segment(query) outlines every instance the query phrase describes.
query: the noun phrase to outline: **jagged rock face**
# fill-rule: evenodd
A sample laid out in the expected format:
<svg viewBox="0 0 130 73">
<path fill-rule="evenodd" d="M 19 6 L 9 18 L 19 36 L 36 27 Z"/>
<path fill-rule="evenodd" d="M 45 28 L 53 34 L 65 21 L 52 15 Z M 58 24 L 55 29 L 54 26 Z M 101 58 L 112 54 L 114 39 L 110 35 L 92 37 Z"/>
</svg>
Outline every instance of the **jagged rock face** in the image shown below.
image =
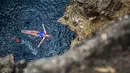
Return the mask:
<svg viewBox="0 0 130 73">
<path fill-rule="evenodd" d="M 77 39 L 82 39 L 90 34 L 99 28 L 100 28 L 105 24 L 109 23 L 110 21 L 114 20 L 119 17 L 124 15 L 130 12 L 129 7 L 125 6 L 125 3 L 120 0 L 73 0 L 70 2 L 71 3 L 67 5 L 66 10 L 64 14 L 64 16 L 60 17 L 58 21 L 64 24 L 70 25 L 69 26 L 72 30 L 76 32 L 77 36 Z"/>
<path fill-rule="evenodd" d="M 77 42 L 77 40 L 80 40 L 86 37 L 92 36 L 90 35 L 98 29 L 103 27 L 102 26 L 108 23 L 112 23 L 110 22 L 118 18 L 119 17 L 124 15 L 130 13 L 129 5 L 128 7 L 127 4 L 127 0 L 122 0 L 124 1 L 118 0 L 71 0 L 71 1 L 67 6 L 65 12 L 63 17 L 62 15 L 62 17 L 58 19 L 58 21 L 69 26 L 70 27 L 72 31 L 76 32 L 76 37 L 76 41 L 74 41 L 74 43 Z"/>
<path fill-rule="evenodd" d="M 84 4 L 84 8 L 90 10 L 94 10 L 92 11 L 99 12 L 101 14 L 103 14 L 107 16 L 107 15 L 112 14 L 114 14 L 112 12 L 119 10 L 121 6 L 121 0 L 74 0 L 71 2 L 79 2 L 83 4 Z"/>
</svg>

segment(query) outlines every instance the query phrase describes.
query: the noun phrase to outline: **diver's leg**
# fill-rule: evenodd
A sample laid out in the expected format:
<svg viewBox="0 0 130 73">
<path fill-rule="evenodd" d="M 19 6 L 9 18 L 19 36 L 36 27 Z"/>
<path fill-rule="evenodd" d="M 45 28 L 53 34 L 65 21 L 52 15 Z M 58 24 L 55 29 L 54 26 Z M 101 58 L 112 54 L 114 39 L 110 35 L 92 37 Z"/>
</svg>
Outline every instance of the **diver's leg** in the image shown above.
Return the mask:
<svg viewBox="0 0 130 73">
<path fill-rule="evenodd" d="M 21 32 L 26 34 L 30 34 L 32 32 L 29 30 L 21 30 Z"/>
<path fill-rule="evenodd" d="M 38 37 L 38 34 L 36 34 L 40 31 L 28 30 L 21 30 L 21 32 L 27 34 L 32 35 Z"/>
</svg>

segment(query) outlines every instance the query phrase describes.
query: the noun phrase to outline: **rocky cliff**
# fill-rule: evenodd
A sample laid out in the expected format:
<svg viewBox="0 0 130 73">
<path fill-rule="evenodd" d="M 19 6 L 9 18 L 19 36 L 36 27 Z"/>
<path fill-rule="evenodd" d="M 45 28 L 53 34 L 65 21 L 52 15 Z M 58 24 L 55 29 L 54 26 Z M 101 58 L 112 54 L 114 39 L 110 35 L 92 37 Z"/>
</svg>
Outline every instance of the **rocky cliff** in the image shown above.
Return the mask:
<svg viewBox="0 0 130 73">
<path fill-rule="evenodd" d="M 13 60 L 13 55 L 9 56 L 0 59 L 0 72 L 3 73 L 130 73 L 130 64 L 129 59 L 130 61 L 130 54 L 129 56 L 130 50 L 130 15 L 128 15 L 129 11 L 129 0 L 122 0 L 124 1 L 118 0 L 107 0 L 107 3 L 106 0 L 72 0 L 71 3 L 65 8 L 72 8 L 69 10 L 76 13 L 67 12 L 69 11 L 65 10 L 65 15 L 58 20 L 62 22 L 69 25 L 69 27 L 73 30 L 78 34 L 80 31 L 89 33 L 87 30 L 88 29 L 92 30 L 85 25 L 87 25 L 91 26 L 93 30 L 94 31 L 90 32 L 92 35 L 90 36 L 86 35 L 82 35 L 83 37 L 81 41 L 73 47 L 70 48 L 67 52 L 62 55 L 46 59 L 42 59 L 35 61 L 30 62 L 26 64 L 26 62 L 22 61 L 17 62 L 19 63 L 14 63 Z M 98 25 L 102 28 L 97 27 Z M 102 23 L 101 25 L 98 23 Z M 80 36 L 79 34 L 77 37 Z M 87 8 L 87 10 L 84 9 Z M 71 16 L 68 15 L 73 15 Z M 84 37 L 87 36 L 86 38 Z"/>
</svg>

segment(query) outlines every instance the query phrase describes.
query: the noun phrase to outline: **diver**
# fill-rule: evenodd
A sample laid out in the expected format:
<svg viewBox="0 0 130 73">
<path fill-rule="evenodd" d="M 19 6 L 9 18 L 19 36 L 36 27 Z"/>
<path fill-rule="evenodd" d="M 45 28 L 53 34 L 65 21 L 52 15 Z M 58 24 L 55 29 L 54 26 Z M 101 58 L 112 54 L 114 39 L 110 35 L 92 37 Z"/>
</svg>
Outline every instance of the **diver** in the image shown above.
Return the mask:
<svg viewBox="0 0 130 73">
<path fill-rule="evenodd" d="M 45 39 L 45 38 L 49 38 L 50 36 L 50 35 L 46 33 L 46 30 L 43 23 L 42 25 L 44 32 L 37 31 L 33 30 L 21 30 L 21 32 L 27 34 L 32 35 L 37 37 L 41 37 L 42 39 L 38 45 L 37 48 L 39 48 L 42 43 Z"/>
</svg>

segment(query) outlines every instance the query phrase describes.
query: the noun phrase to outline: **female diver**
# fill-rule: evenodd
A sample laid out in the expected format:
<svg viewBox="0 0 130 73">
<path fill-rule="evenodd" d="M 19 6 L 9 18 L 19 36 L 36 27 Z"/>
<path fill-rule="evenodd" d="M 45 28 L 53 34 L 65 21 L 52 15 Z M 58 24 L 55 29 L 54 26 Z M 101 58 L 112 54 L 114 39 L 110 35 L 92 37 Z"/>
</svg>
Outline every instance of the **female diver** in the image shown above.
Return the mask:
<svg viewBox="0 0 130 73">
<path fill-rule="evenodd" d="M 42 26 L 44 30 L 44 32 L 37 31 L 33 30 L 21 30 L 21 32 L 27 34 L 32 35 L 38 37 L 42 37 L 42 39 L 38 45 L 37 48 L 39 48 L 41 44 L 45 39 L 45 38 L 49 38 L 50 36 L 51 35 L 47 34 L 43 23 Z"/>
</svg>

